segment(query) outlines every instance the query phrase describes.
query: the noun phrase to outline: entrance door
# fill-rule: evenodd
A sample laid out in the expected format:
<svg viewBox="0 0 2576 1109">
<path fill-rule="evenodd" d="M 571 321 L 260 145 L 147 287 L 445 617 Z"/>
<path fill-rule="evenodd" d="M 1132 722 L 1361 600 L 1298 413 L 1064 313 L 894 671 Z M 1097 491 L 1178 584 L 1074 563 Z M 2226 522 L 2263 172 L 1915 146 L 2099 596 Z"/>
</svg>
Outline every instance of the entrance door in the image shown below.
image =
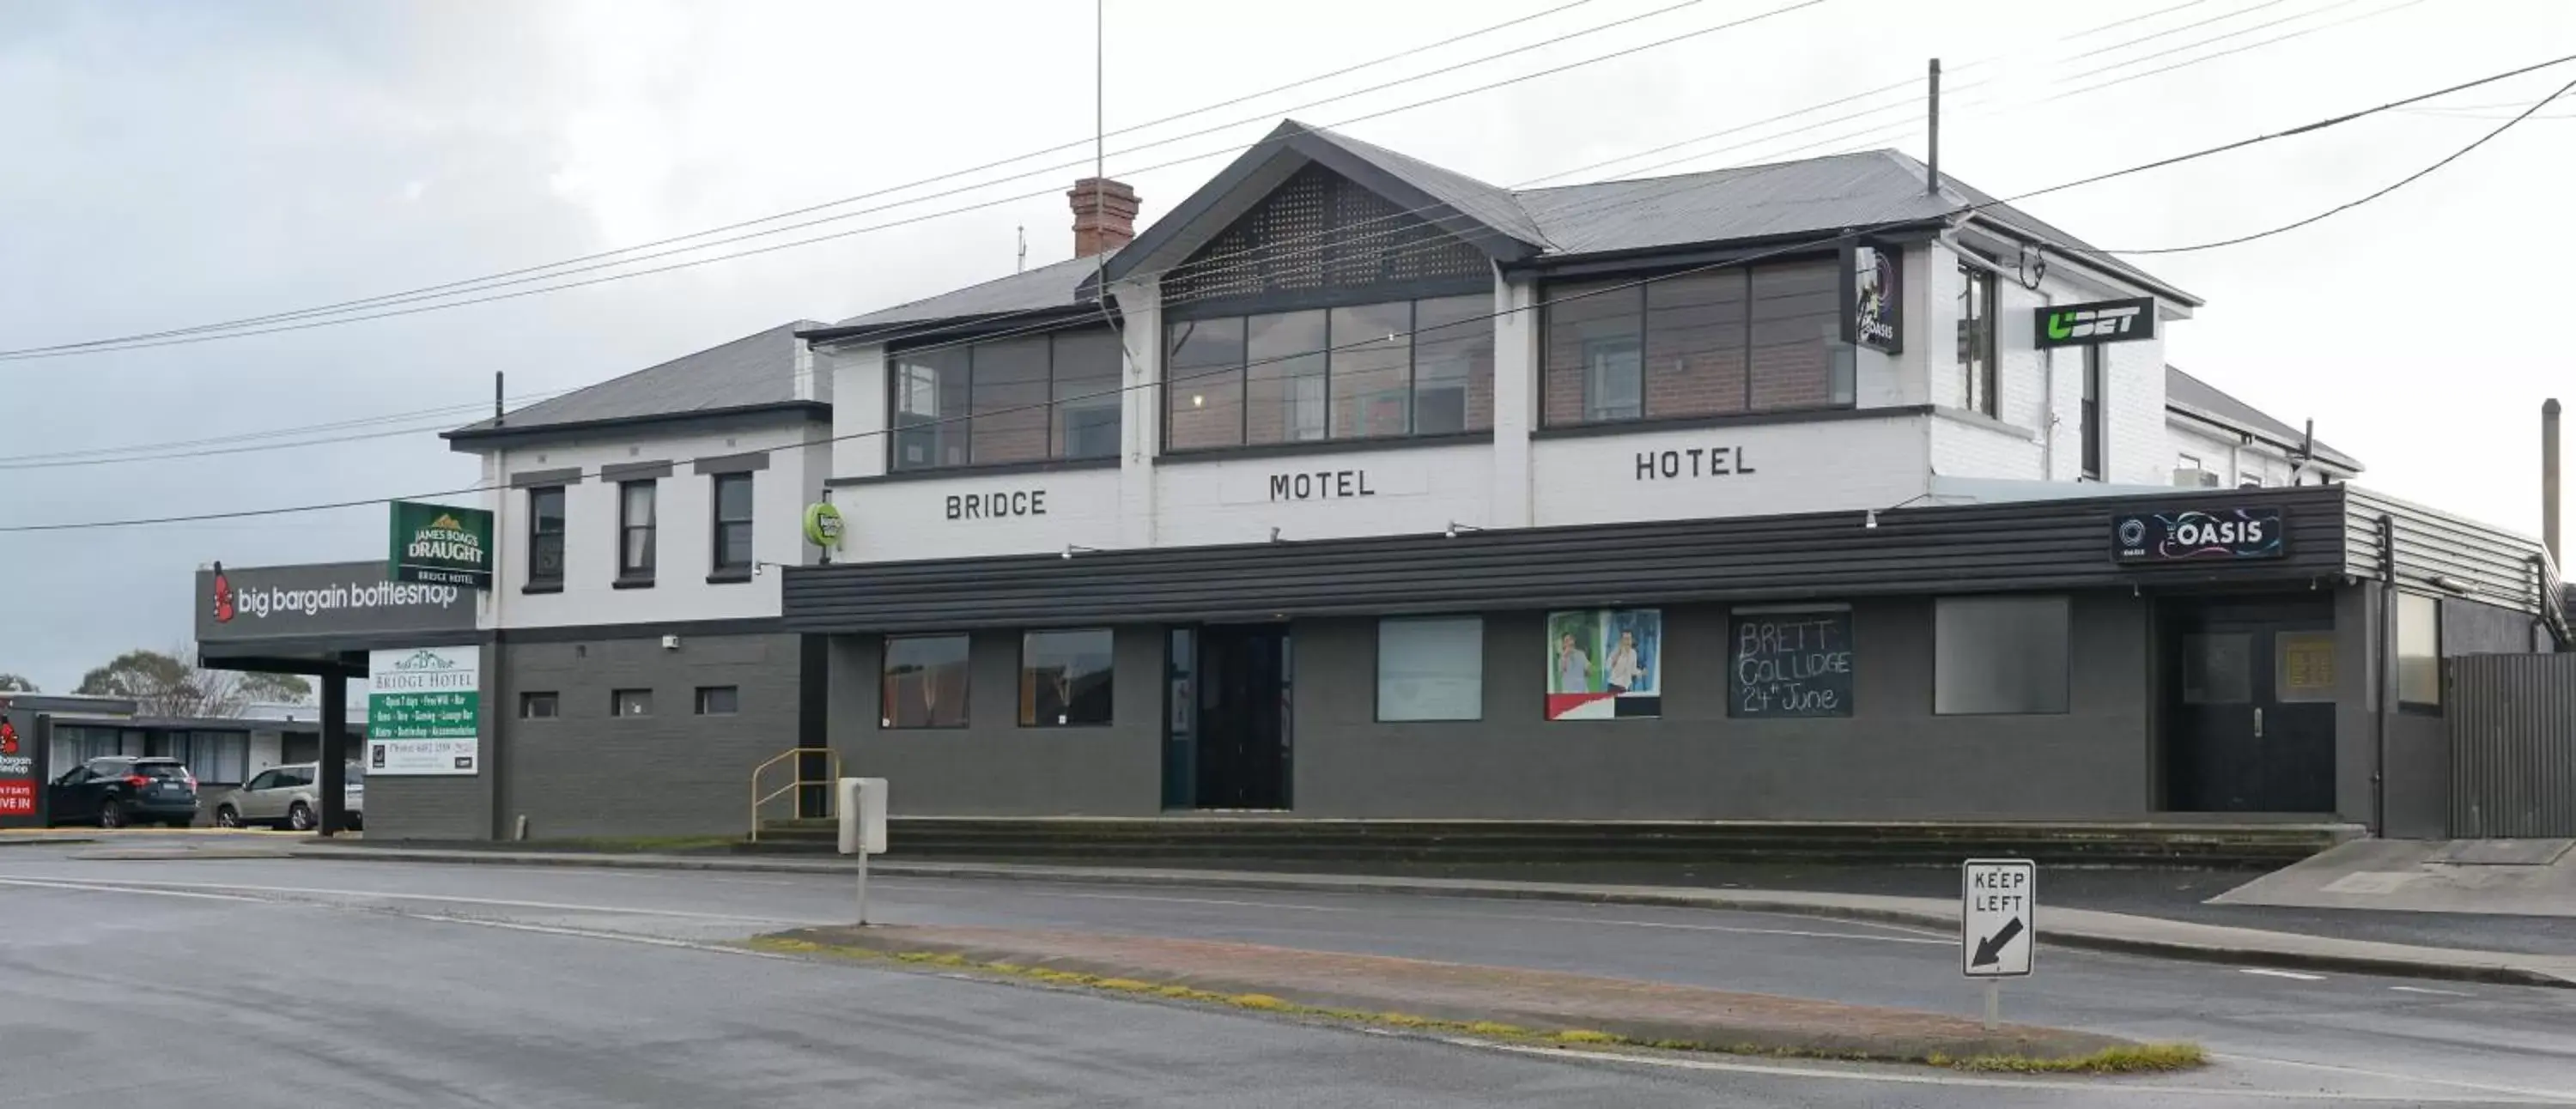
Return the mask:
<svg viewBox="0 0 2576 1109">
<path fill-rule="evenodd" d="M 1195 806 L 1202 809 L 1284 809 L 1290 807 L 1289 768 L 1292 729 L 1290 707 L 1292 668 L 1289 632 L 1286 624 L 1208 626 L 1198 634 Z"/>
<path fill-rule="evenodd" d="M 2291 601 L 2198 601 L 2167 605 L 2160 636 L 2166 661 L 2164 735 L 2167 806 L 2176 811 L 2287 813 L 2330 813 L 2335 810 L 2334 689 L 2338 664 L 2330 600 L 2301 598 Z"/>
</svg>

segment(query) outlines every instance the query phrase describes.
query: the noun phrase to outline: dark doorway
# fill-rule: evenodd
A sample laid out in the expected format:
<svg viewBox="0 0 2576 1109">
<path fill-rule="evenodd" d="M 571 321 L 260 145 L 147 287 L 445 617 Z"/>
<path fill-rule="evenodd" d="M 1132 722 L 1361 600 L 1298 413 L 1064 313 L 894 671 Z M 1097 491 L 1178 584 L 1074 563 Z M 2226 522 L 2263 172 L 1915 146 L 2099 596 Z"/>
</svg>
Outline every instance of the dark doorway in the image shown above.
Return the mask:
<svg viewBox="0 0 2576 1109">
<path fill-rule="evenodd" d="M 1292 730 L 1290 704 L 1293 669 L 1288 625 L 1281 624 L 1207 626 L 1198 631 L 1193 805 L 1201 809 L 1285 809 L 1290 807 L 1289 773 Z"/>
<path fill-rule="evenodd" d="M 2330 598 L 2197 600 L 2168 601 L 2161 606 L 2159 638 L 2164 664 L 2164 747 L 2167 808 L 2176 811 L 2321 814 L 2335 811 L 2335 687 L 2340 666 Z"/>
</svg>

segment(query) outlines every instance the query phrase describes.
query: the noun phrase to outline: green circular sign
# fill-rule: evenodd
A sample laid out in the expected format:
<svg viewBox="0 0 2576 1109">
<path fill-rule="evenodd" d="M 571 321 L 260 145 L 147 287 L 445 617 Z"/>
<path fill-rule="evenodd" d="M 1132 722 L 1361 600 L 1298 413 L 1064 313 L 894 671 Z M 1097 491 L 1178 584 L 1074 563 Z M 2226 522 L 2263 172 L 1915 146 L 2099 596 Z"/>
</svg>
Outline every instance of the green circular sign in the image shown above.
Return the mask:
<svg viewBox="0 0 2576 1109">
<path fill-rule="evenodd" d="M 844 528 L 842 513 L 836 506 L 827 502 L 810 505 L 804 514 L 804 532 L 809 541 L 817 546 L 828 548 L 839 547 Z"/>
</svg>

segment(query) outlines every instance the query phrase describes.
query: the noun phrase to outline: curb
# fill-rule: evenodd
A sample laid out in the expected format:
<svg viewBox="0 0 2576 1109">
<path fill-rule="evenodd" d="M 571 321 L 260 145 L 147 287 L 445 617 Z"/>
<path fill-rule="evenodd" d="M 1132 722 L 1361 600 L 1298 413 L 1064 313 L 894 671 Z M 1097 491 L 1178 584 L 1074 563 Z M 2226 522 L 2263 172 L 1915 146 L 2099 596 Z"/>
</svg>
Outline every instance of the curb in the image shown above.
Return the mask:
<svg viewBox="0 0 2576 1109">
<path fill-rule="evenodd" d="M 1898 906 L 1838 903 L 1832 895 L 1793 895 L 1762 891 L 1612 889 L 1451 879 L 1419 880 L 1379 877 L 1167 871 L 1088 871 L 1015 865 L 877 861 L 868 867 L 874 876 L 1143 887 L 1422 896 L 1756 912 L 1905 925 L 1949 932 L 1960 926 L 1954 912 Z M 2564 989 L 2576 987 L 2576 959 L 2564 974 L 2528 964 L 2550 958 L 2502 952 L 2426 948 L 2423 954 L 2381 954 L 2310 951 L 2133 935 L 2066 923 L 2067 914 L 2137 920 L 2159 926 L 2214 927 L 2085 910 L 2042 911 L 2053 919 L 2045 932 L 2046 943 L 2064 948 L 2212 963 Z M 462 851 L 439 852 L 333 847 L 291 848 L 286 856 L 436 863 L 840 875 L 855 872 L 854 865 L 805 861 Z M 2240 928 L 2223 930 L 2284 944 L 2348 942 L 2332 938 Z"/>
</svg>

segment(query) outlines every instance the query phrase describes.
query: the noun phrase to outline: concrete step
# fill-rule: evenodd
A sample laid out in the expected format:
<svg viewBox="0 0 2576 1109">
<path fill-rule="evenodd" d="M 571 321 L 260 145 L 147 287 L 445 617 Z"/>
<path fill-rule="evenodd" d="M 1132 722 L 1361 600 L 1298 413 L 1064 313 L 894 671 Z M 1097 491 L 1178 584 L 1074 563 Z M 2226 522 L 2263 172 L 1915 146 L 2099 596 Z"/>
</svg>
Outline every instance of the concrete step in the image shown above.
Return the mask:
<svg viewBox="0 0 2576 1109">
<path fill-rule="evenodd" d="M 1182 817 L 1130 819 L 896 818 L 888 831 L 894 854 L 909 858 L 1067 858 L 1509 862 L 1732 860 L 1945 864 L 1976 855 L 2026 857 L 2057 865 L 2280 866 L 2358 836 L 2355 826 L 2323 823 L 2105 823 L 1921 822 L 1894 824 L 1808 822 L 1365 821 Z M 838 833 L 830 821 L 771 821 L 745 850 L 830 850 Z"/>
</svg>

